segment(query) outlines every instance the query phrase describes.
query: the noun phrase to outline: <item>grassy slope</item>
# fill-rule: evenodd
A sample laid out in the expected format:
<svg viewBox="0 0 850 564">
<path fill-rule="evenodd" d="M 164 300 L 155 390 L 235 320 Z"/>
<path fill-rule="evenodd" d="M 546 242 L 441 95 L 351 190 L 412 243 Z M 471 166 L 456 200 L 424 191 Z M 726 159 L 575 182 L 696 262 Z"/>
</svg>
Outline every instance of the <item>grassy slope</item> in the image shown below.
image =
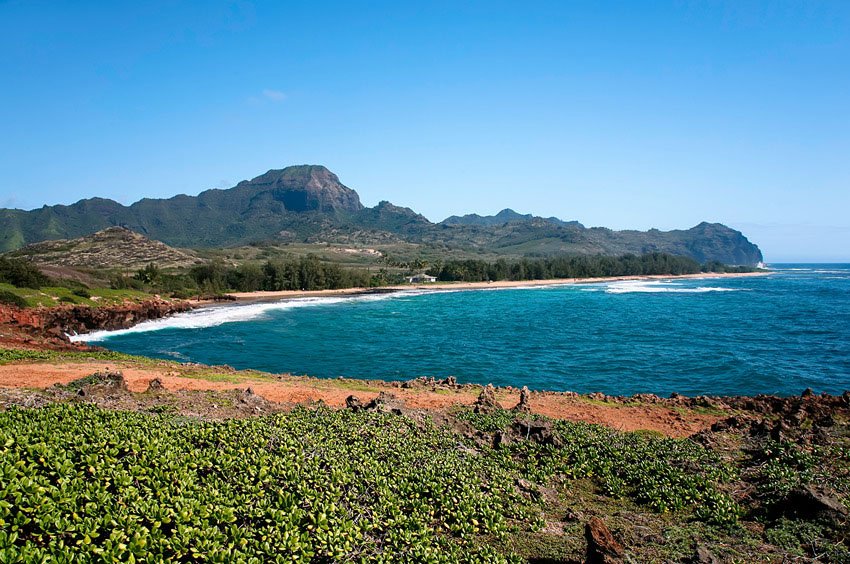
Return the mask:
<svg viewBox="0 0 850 564">
<path fill-rule="evenodd" d="M 39 306 L 53 306 L 65 303 L 94 306 L 99 305 L 119 304 L 128 301 L 142 301 L 152 298 L 151 294 L 134 290 L 117 290 L 106 288 L 94 288 L 86 290 L 90 297 L 76 295 L 72 289 L 64 287 L 43 287 L 39 289 L 21 288 L 4 283 L 0 283 L 0 291 L 7 291 L 17 295 L 26 300 L 28 306 L 32 307 Z"/>
</svg>

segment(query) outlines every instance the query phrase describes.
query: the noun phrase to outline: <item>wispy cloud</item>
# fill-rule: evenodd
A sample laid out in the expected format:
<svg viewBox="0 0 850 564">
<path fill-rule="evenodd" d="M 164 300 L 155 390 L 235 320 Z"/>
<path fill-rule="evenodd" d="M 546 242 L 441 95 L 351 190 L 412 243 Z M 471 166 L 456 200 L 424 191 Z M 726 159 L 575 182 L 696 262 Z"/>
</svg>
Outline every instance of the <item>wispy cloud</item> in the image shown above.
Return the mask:
<svg viewBox="0 0 850 564">
<path fill-rule="evenodd" d="M 263 97 L 270 101 L 277 102 L 283 102 L 286 98 L 286 94 L 280 91 L 276 90 L 268 89 L 264 89 L 262 92 Z"/>
<path fill-rule="evenodd" d="M 287 95 L 282 91 L 271 89 L 264 89 L 258 94 L 252 95 L 247 98 L 247 102 L 252 105 L 260 105 L 268 103 L 278 104 L 283 102 L 287 99 Z"/>
</svg>

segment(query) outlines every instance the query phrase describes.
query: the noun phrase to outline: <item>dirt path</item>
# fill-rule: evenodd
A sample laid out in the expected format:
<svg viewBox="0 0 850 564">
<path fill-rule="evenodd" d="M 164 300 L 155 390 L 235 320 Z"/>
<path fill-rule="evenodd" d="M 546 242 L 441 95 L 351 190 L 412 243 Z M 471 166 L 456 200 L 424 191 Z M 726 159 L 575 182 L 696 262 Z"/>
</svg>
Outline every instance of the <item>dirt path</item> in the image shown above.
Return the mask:
<svg viewBox="0 0 850 564">
<path fill-rule="evenodd" d="M 480 393 L 476 387 L 444 388 L 401 388 L 396 384 L 386 382 L 342 380 L 328 380 L 291 376 L 272 377 L 240 372 L 217 372 L 213 369 L 205 369 L 200 375 L 191 368 L 153 365 L 149 366 L 101 361 L 77 363 L 21 363 L 0 365 L 0 388 L 28 388 L 43 389 L 57 383 L 65 384 L 99 371 L 121 370 L 131 392 L 144 392 L 152 379 L 159 378 L 167 390 L 227 390 L 252 388 L 255 393 L 270 401 L 291 404 L 321 400 L 333 407 L 343 407 L 347 397 L 352 394 L 367 402 L 382 391 L 394 394 L 410 408 L 433 410 L 444 410 L 456 405 L 471 405 Z M 581 397 L 556 393 L 533 393 L 531 399 L 532 412 L 555 418 L 601 424 L 624 431 L 651 430 L 673 437 L 685 437 L 711 426 L 720 416 L 650 404 L 624 405 L 593 402 Z M 496 396 L 503 407 L 510 408 L 518 402 L 519 393 L 500 390 Z"/>
</svg>

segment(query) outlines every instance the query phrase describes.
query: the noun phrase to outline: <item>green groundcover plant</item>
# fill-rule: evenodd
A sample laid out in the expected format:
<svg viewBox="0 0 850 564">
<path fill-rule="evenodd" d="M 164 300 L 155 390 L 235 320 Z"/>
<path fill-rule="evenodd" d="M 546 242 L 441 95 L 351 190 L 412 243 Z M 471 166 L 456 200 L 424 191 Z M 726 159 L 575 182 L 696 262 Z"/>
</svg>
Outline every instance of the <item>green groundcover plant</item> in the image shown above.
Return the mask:
<svg viewBox="0 0 850 564">
<path fill-rule="evenodd" d="M 477 539 L 505 535 L 512 523 L 532 523 L 537 511 L 516 492 L 512 473 L 491 457 L 474 456 L 457 447 L 457 436 L 393 415 L 299 408 L 286 415 L 220 422 L 101 410 L 93 406 L 64 404 L 35 410 L 13 409 L 0 414 L 0 562 L 97 561 L 328 562 L 332 561 L 509 562 Z"/>
</svg>

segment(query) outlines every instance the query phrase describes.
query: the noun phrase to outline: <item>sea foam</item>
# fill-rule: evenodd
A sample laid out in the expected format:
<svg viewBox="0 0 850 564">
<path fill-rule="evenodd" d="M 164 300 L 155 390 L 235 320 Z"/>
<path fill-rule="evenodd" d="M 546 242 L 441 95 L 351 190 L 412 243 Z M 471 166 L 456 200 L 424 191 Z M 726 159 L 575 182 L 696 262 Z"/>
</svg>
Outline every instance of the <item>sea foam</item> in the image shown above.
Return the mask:
<svg viewBox="0 0 850 564">
<path fill-rule="evenodd" d="M 640 293 L 696 293 L 719 292 L 733 292 L 738 290 L 733 288 L 700 286 L 694 287 L 687 287 L 679 283 L 664 281 L 627 281 L 615 282 L 607 285 L 605 292 L 611 294 Z"/>
<path fill-rule="evenodd" d="M 130 328 L 117 330 L 104 330 L 81 334 L 69 335 L 71 342 L 92 342 L 103 341 L 115 336 L 136 333 L 143 333 L 167 329 L 196 329 L 212 327 L 228 323 L 250 321 L 260 319 L 270 312 L 315 306 L 331 305 L 359 301 L 375 301 L 398 297 L 418 295 L 416 291 L 387 294 L 373 294 L 358 296 L 336 297 L 314 297 L 287 299 L 282 301 L 241 305 L 215 306 L 178 314 L 165 318 L 142 322 Z"/>
</svg>

